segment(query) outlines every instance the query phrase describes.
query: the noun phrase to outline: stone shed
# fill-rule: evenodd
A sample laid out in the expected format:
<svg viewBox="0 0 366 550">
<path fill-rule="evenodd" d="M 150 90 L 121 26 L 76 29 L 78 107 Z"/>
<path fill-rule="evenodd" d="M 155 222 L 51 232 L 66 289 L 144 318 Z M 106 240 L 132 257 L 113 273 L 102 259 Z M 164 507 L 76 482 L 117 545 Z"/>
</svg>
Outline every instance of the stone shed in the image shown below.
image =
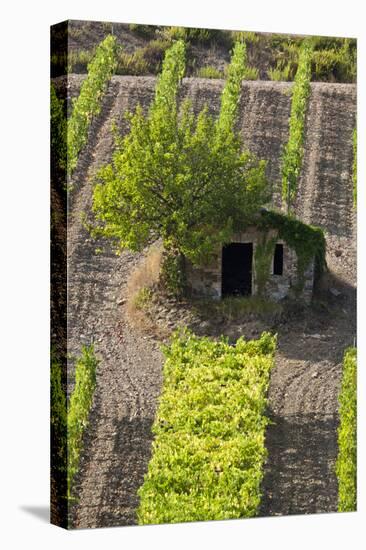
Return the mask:
<svg viewBox="0 0 366 550">
<path fill-rule="evenodd" d="M 293 218 L 263 209 L 257 219 L 250 225 L 234 234 L 230 242 L 221 247 L 212 256 L 210 262 L 196 267 L 186 260 L 186 269 L 187 291 L 192 296 L 218 299 L 228 296 L 245 296 L 258 295 L 278 302 L 287 297 L 309 303 L 312 297 L 314 285 L 325 266 L 325 241 L 323 233 L 319 228 L 309 226 Z"/>
</svg>

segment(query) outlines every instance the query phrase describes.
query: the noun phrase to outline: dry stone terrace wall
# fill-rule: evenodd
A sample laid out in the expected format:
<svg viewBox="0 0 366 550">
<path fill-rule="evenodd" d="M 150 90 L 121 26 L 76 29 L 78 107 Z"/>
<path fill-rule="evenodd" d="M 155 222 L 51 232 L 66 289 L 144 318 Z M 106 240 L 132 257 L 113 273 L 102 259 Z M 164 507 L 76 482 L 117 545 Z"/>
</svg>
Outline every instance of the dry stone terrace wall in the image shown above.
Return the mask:
<svg viewBox="0 0 366 550">
<path fill-rule="evenodd" d="M 346 267 L 348 280 L 352 277 L 355 284 L 356 243 L 355 212 L 352 203 L 352 132 L 356 122 L 356 84 L 312 83 L 305 128 L 304 153 L 303 166 L 300 177 L 295 214 L 305 222 L 315 224 L 325 229 L 329 251 L 327 259 L 333 269 L 341 275 Z M 279 208 L 281 204 L 281 152 L 288 139 L 288 122 L 291 106 L 291 91 L 292 83 L 264 81 L 243 81 L 239 112 L 238 127 L 245 145 L 259 157 L 268 160 L 267 173 L 273 192 L 273 204 Z M 188 97 L 197 113 L 207 103 L 210 113 L 217 115 L 220 108 L 220 96 L 225 81 L 213 79 L 184 78 L 180 92 L 180 101 Z M 156 77 L 114 76 L 109 86 L 117 96 L 131 96 L 130 106 L 138 101 L 146 110 L 153 97 Z M 76 97 L 85 75 L 69 75 L 67 88 L 69 97 Z M 117 117 L 117 123 L 127 132 L 122 110 Z M 54 79 L 56 87 L 65 77 Z M 347 248 L 347 255 L 342 254 Z"/>
</svg>

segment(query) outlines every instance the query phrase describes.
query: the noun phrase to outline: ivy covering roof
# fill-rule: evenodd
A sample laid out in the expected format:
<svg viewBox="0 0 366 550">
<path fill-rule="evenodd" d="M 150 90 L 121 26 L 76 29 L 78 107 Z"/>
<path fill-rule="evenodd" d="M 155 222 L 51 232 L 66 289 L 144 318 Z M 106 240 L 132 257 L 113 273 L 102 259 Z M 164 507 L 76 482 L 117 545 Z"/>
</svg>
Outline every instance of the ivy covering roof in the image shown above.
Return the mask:
<svg viewBox="0 0 366 550">
<path fill-rule="evenodd" d="M 316 273 L 319 274 L 326 270 L 326 261 L 325 257 L 326 251 L 326 243 L 324 233 L 321 228 L 303 223 L 292 215 L 287 215 L 262 208 L 259 216 L 255 219 L 254 224 L 259 228 L 263 230 L 277 229 L 279 238 L 283 240 L 289 247 L 295 251 L 298 259 L 298 269 L 299 273 L 304 271 L 312 259 L 314 259 L 316 268 Z"/>
</svg>

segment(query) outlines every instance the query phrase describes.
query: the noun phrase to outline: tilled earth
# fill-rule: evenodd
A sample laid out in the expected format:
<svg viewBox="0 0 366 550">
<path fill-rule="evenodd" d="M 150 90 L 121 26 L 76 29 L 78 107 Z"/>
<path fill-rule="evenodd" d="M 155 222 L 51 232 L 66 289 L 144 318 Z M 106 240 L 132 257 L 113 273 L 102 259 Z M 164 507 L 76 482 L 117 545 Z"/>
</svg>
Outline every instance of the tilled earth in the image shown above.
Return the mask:
<svg viewBox="0 0 366 550">
<path fill-rule="evenodd" d="M 338 450 L 337 442 L 338 410 L 337 400 L 341 381 L 343 352 L 346 347 L 353 344 L 355 326 L 350 325 L 348 316 L 338 306 L 331 313 L 313 316 L 294 323 L 287 331 L 283 332 L 280 327 L 278 333 L 278 350 L 274 369 L 271 376 L 269 395 L 269 415 L 271 423 L 267 430 L 266 444 L 268 451 L 268 457 L 262 489 L 263 497 L 260 515 L 304 514 L 337 511 L 337 483 L 334 468 Z M 316 326 L 320 318 L 323 322 Z M 348 301 L 353 302 L 351 295 Z"/>
</svg>

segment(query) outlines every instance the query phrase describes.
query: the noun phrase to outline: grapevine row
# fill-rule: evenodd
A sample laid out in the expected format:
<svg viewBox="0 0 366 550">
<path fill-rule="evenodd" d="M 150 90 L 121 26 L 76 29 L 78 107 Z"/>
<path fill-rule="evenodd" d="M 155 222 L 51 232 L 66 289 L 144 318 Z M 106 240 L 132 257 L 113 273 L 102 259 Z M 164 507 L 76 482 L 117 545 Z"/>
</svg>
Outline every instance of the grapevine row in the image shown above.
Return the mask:
<svg viewBox="0 0 366 550">
<path fill-rule="evenodd" d="M 164 383 L 158 411 L 153 428 L 154 435 L 153 453 L 143 485 L 139 490 L 140 502 L 138 518 L 140 524 L 172 523 L 176 522 L 214 520 L 255 516 L 260 503 L 260 488 L 266 451 L 264 443 L 266 426 L 268 421 L 265 415 L 267 400 L 266 396 L 276 343 L 274 337 L 265 332 L 258 340 L 246 341 L 239 339 L 235 346 L 230 346 L 225 340 L 213 341 L 206 337 L 200 338 L 187 331 L 174 336 L 171 345 L 165 347 Z"/>
<path fill-rule="evenodd" d="M 311 66 L 313 45 L 311 41 L 305 40 L 301 47 L 299 62 L 292 93 L 291 111 L 289 125 L 289 139 L 284 149 L 282 160 L 282 193 L 283 201 L 286 201 L 288 213 L 296 194 L 298 180 L 302 164 L 303 154 L 304 129 L 305 119 L 308 103 L 308 98 L 310 94 Z"/>
<path fill-rule="evenodd" d="M 342 385 L 339 397 L 339 407 L 340 422 L 338 430 L 338 441 L 339 451 L 336 466 L 336 472 L 338 479 L 338 510 L 342 512 L 356 510 L 357 494 L 356 480 L 357 472 L 357 434 L 356 432 L 357 424 L 357 352 L 355 348 L 349 347 L 344 354 L 343 367 Z"/>
<path fill-rule="evenodd" d="M 68 121 L 67 128 L 67 168 L 68 174 L 70 177 L 77 163 L 79 153 L 87 141 L 88 131 L 92 118 L 100 113 L 101 105 L 101 99 L 106 89 L 110 79 L 114 73 L 116 65 L 116 52 L 117 48 L 115 36 L 110 35 L 99 44 L 94 57 L 88 66 L 88 74 L 81 87 L 80 94 L 73 102 L 72 112 Z"/>
<path fill-rule="evenodd" d="M 53 448 L 58 458 L 58 477 L 66 481 L 62 498 L 72 499 L 73 480 L 78 469 L 81 450 L 83 432 L 87 424 L 96 385 L 96 372 L 98 361 L 95 355 L 93 346 L 83 346 L 81 354 L 76 361 L 75 368 L 75 386 L 68 403 L 66 393 L 62 385 L 62 371 L 60 361 L 53 353 L 51 361 L 51 429 Z"/>
</svg>

